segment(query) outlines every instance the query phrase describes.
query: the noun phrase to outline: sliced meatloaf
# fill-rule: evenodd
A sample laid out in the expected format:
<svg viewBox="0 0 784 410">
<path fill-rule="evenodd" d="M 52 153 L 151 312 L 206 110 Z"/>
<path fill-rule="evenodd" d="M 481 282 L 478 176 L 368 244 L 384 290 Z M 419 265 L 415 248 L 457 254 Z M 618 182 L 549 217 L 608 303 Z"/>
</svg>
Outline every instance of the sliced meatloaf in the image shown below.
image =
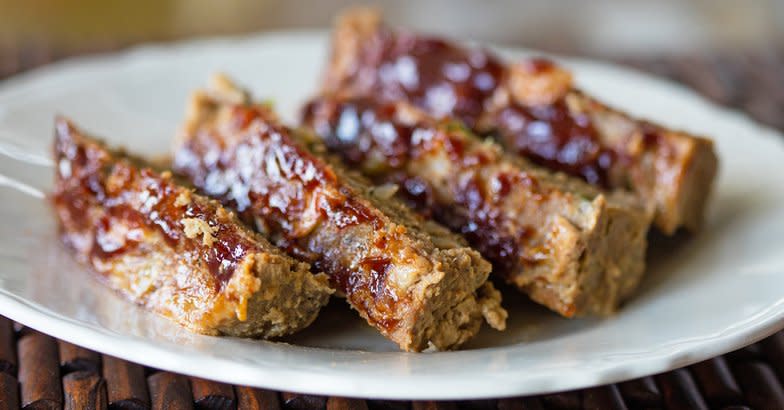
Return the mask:
<svg viewBox="0 0 784 410">
<path fill-rule="evenodd" d="M 323 146 L 314 141 L 305 141 L 301 134 L 281 124 L 269 106 L 252 103 L 248 95 L 222 76 L 217 76 L 209 90 L 197 92 L 192 99 L 182 132 L 175 144 L 174 162 L 176 171 L 187 177 L 204 192 L 236 208 L 242 217 L 255 224 L 258 230 L 292 255 L 309 262 L 329 275 L 333 285 L 366 321 L 405 350 L 420 351 L 429 347 L 440 349 L 456 348 L 476 334 L 484 318 L 495 328 L 504 329 L 506 313 L 500 306 L 500 295 L 487 280 L 491 265 L 460 238 L 442 227 L 419 218 L 382 189 L 373 188 L 362 178 L 345 170 L 339 162 L 326 156 Z"/>
<path fill-rule="evenodd" d="M 128 299 L 199 333 L 268 338 L 289 334 L 308 326 L 327 302 L 332 291 L 324 274 L 311 274 L 308 265 L 287 256 L 239 221 L 237 217 L 217 202 L 196 194 L 174 181 L 168 172 L 160 173 L 121 152 L 108 149 L 104 144 L 84 134 L 65 119 L 59 117 L 56 121 L 54 152 L 56 173 L 53 197 L 54 210 L 59 221 L 62 238 L 80 261 L 90 266 L 106 284 Z"/>
<path fill-rule="evenodd" d="M 530 59 L 509 64 L 482 48 L 464 47 L 446 40 L 389 28 L 382 23 L 378 12 L 361 8 L 340 17 L 334 32 L 331 58 L 323 83 L 323 93 L 347 96 L 371 96 L 385 102 L 404 100 L 438 117 L 449 116 L 459 118 L 478 134 L 494 136 L 508 151 L 517 153 L 541 165 L 579 177 L 602 188 L 629 190 L 642 198 L 655 216 L 655 226 L 664 233 L 672 234 L 681 226 L 693 231 L 699 228 L 717 171 L 718 161 L 711 140 L 636 119 L 605 105 L 576 89 L 572 83 L 572 74 L 548 60 Z"/>
<path fill-rule="evenodd" d="M 634 196 L 622 193 L 608 195 L 577 179 L 545 172 L 514 155 L 507 154 L 495 143 L 478 139 L 458 121 L 437 120 L 407 103 L 378 103 L 369 99 L 341 99 L 322 97 L 312 101 L 305 110 L 304 121 L 333 153 L 340 154 L 347 163 L 360 169 L 375 182 L 396 184 L 402 197 L 414 208 L 461 234 L 493 264 L 494 272 L 526 293 L 534 300 L 567 317 L 611 313 L 637 286 L 644 270 L 644 257 L 649 215 Z"/>
</svg>

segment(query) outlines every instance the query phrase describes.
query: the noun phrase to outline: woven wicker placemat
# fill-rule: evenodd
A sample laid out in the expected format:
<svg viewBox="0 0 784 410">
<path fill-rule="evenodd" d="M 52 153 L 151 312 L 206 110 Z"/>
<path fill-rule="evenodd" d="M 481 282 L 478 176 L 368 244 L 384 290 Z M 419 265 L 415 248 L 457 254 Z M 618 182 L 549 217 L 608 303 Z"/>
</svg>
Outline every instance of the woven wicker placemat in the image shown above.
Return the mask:
<svg viewBox="0 0 784 410">
<path fill-rule="evenodd" d="M 762 341 L 726 355 L 667 373 L 589 389 L 532 397 L 450 402 L 385 401 L 306 395 L 229 385 L 156 370 L 88 350 L 53 338 L 0 317 L 0 409 L 32 408 L 71 409 L 187 409 L 192 408 L 215 409 L 475 409 L 710 409 L 784 409 L 784 332 L 780 332 Z M 683 83 L 717 103 L 745 111 L 759 122 L 784 130 L 784 51 L 760 51 L 743 54 L 616 60 L 621 63 Z M 45 49 L 0 50 L 0 78 L 64 57 Z"/>
<path fill-rule="evenodd" d="M 181 409 L 281 409 L 500 409 L 704 409 L 713 408 L 736 409 L 784 409 L 784 390 L 780 381 L 784 376 L 784 331 L 762 341 L 726 355 L 667 373 L 589 389 L 537 396 L 484 400 L 437 402 L 388 401 L 316 396 L 230 385 L 158 370 L 97 353 L 16 324 L 0 316 L 0 409 L 32 408 L 61 409 Z"/>
</svg>

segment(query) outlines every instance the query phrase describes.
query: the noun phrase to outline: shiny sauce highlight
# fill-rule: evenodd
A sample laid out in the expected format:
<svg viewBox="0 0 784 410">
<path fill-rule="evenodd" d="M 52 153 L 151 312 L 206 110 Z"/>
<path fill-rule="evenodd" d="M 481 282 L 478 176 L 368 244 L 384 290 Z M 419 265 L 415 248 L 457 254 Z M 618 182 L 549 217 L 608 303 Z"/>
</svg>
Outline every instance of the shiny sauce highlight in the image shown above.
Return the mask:
<svg viewBox="0 0 784 410">
<path fill-rule="evenodd" d="M 510 272 L 518 269 L 520 264 L 533 263 L 524 249 L 532 233 L 529 229 L 507 230 L 505 218 L 498 204 L 508 195 L 514 184 L 535 184 L 530 176 L 517 173 L 501 173 L 488 180 L 481 176 L 480 168 L 492 160 L 483 150 L 467 150 L 465 140 L 456 134 L 462 131 L 449 129 L 453 125 L 441 123 L 411 125 L 402 123 L 396 119 L 396 106 L 392 104 L 376 103 L 368 99 L 339 100 L 323 98 L 311 101 L 304 110 L 304 123 L 312 127 L 331 151 L 341 155 L 349 164 L 358 166 L 377 183 L 395 183 L 399 186 L 398 196 L 419 212 L 434 219 L 466 237 L 471 245 L 491 261 L 499 272 Z M 435 152 L 444 152 L 452 163 L 449 180 L 445 182 L 450 190 L 446 197 L 438 197 L 427 173 L 420 173 L 412 166 L 418 159 Z"/>
<path fill-rule="evenodd" d="M 191 201 L 187 204 L 177 204 L 179 195 L 189 195 L 189 190 L 146 168 L 138 168 L 127 161 L 114 159 L 109 152 L 97 144 L 83 139 L 68 132 L 59 136 L 55 150 L 59 168 L 53 201 L 56 208 L 66 215 L 71 228 L 64 232 L 67 242 L 69 235 L 91 235 L 91 244 L 86 256 L 90 262 L 109 262 L 138 250 L 142 246 L 154 246 L 147 243 L 151 234 L 160 236 L 164 240 L 153 245 L 170 247 L 192 267 L 203 263 L 216 280 L 218 291 L 224 286 L 249 251 L 258 251 L 256 244 L 233 223 L 222 223 L 213 206 L 209 202 Z M 207 222 L 213 229 L 211 246 L 202 245 L 202 237 L 189 238 L 184 235 L 182 221 L 186 218 L 195 218 Z"/>
</svg>

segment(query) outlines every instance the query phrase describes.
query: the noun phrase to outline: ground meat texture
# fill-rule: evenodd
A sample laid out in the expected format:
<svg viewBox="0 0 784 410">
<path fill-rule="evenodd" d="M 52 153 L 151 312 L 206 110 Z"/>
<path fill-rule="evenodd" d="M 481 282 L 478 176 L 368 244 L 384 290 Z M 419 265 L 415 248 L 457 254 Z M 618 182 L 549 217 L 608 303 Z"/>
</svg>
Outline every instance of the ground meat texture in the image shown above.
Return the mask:
<svg viewBox="0 0 784 410">
<path fill-rule="evenodd" d="M 56 121 L 54 150 L 56 173 L 52 200 L 63 240 L 81 262 L 91 267 L 102 281 L 129 299 L 194 331 L 214 335 L 220 334 L 268 338 L 290 334 L 309 325 L 333 292 L 323 274 L 313 275 L 308 266 L 284 254 L 240 222 L 236 216 L 218 203 L 196 194 L 173 179 L 170 174 L 157 172 L 140 160 L 107 148 L 101 143 L 85 135 L 64 118 Z"/>
<path fill-rule="evenodd" d="M 609 196 L 580 181 L 554 176 L 503 151 L 495 144 L 481 141 L 459 123 L 436 119 L 406 103 L 376 103 L 367 99 L 340 99 L 325 97 L 310 101 L 304 112 L 304 124 L 312 128 L 331 151 L 343 157 L 345 161 L 361 170 L 377 183 L 398 183 L 400 196 L 416 209 L 461 234 L 493 264 L 495 274 L 525 291 L 535 300 L 565 316 L 611 313 L 634 290 L 643 273 L 648 215 L 633 197 L 626 195 Z"/>
<path fill-rule="evenodd" d="M 487 50 L 462 46 L 446 40 L 390 28 L 383 25 L 377 12 L 358 9 L 340 18 L 334 32 L 332 54 L 322 86 L 322 93 L 347 97 L 371 97 L 382 102 L 406 101 L 436 117 L 455 117 L 479 134 L 492 136 L 507 150 L 553 170 L 567 173 L 609 191 L 616 189 L 628 190 L 641 198 L 655 218 L 655 226 L 667 235 L 683 227 L 693 231 L 700 226 L 719 162 L 710 140 L 641 121 L 610 108 L 574 88 L 571 73 L 551 61 L 535 58 L 509 64 Z"/>
<path fill-rule="evenodd" d="M 202 191 L 236 208 L 241 216 L 288 253 L 312 264 L 329 275 L 332 283 L 362 317 L 405 350 L 419 351 L 431 346 L 438 349 L 455 348 L 477 333 L 484 315 L 496 328 L 503 328 L 505 313 L 499 304 L 494 292 L 480 292 L 486 285 L 491 265 L 460 239 L 443 228 L 432 226 L 392 199 L 376 197 L 370 183 L 342 168 L 340 163 L 324 155 L 325 150 L 319 143 L 281 124 L 269 108 L 246 101 L 238 102 L 230 98 L 238 89 L 226 79 L 219 76 L 211 90 L 195 93 L 184 129 L 176 143 L 174 162 L 176 171 L 187 177 Z"/>
</svg>

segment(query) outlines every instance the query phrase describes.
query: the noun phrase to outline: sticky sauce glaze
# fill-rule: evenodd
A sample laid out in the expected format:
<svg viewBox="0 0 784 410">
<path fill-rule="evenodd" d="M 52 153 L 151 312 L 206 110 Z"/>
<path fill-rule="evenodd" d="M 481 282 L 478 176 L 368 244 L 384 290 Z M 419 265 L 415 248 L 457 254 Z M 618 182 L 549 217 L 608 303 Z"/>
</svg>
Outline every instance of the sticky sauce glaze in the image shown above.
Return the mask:
<svg viewBox="0 0 784 410">
<path fill-rule="evenodd" d="M 361 49 L 357 66 L 350 75 L 351 81 L 363 84 L 364 94 L 382 102 L 407 101 L 437 117 L 454 117 L 460 119 L 470 128 L 476 130 L 478 120 L 488 121 L 503 144 L 537 163 L 584 179 L 590 183 L 607 186 L 608 170 L 613 166 L 617 156 L 613 150 L 603 146 L 588 115 L 571 112 L 562 98 L 553 104 L 531 107 L 512 103 L 505 107 L 496 107 L 490 112 L 492 95 L 503 81 L 507 67 L 497 56 L 478 48 L 463 48 L 444 40 L 381 28 L 373 41 L 367 41 Z M 523 62 L 532 74 L 542 74 L 557 67 L 552 61 L 540 58 L 533 58 Z"/>
<path fill-rule="evenodd" d="M 400 322 L 399 315 L 396 311 L 399 305 L 399 299 L 391 292 L 387 282 L 388 275 L 392 266 L 392 260 L 384 256 L 371 256 L 362 259 L 355 270 L 350 269 L 343 265 L 327 258 L 320 258 L 313 264 L 317 268 L 329 273 L 336 288 L 343 290 L 357 310 L 368 313 L 369 320 L 378 326 L 388 331 L 395 329 Z"/>
<path fill-rule="evenodd" d="M 290 130 L 266 120 L 264 114 L 253 107 L 234 106 L 230 129 L 220 131 L 229 135 L 233 138 L 240 138 L 234 143 L 225 143 L 219 135 L 203 135 L 196 137 L 197 141 L 178 151 L 175 157 L 175 168 L 182 171 L 192 178 L 197 186 L 212 195 L 224 198 L 240 212 L 249 216 L 260 217 L 273 226 L 267 227 L 275 233 L 293 241 L 307 234 L 316 224 L 325 219 L 342 228 L 362 223 L 381 223 L 366 206 L 351 198 L 351 192 L 336 192 L 331 188 L 339 185 L 335 173 L 321 161 L 294 142 L 289 135 Z"/>
<path fill-rule="evenodd" d="M 535 162 L 552 169 L 558 170 L 584 179 L 589 183 L 606 186 L 607 182 L 607 175 L 615 160 L 615 152 L 602 147 L 597 132 L 588 115 L 570 112 L 564 100 L 559 100 L 553 104 L 540 106 L 529 107 L 513 104 L 501 109 L 495 114 L 493 122 L 497 128 L 497 133 L 503 144 Z"/>
<path fill-rule="evenodd" d="M 186 204 L 176 202 L 179 196 L 189 194 L 188 190 L 148 169 L 138 168 L 126 161 L 118 161 L 104 148 L 79 136 L 68 126 L 59 123 L 55 153 L 58 169 L 53 201 L 64 222 L 63 233 L 66 242 L 75 245 L 87 238 L 89 249 L 77 249 L 85 253 L 83 257 L 94 266 L 103 266 L 144 246 L 144 252 L 154 252 L 155 246 L 169 246 L 183 259 L 182 263 L 192 269 L 200 269 L 203 263 L 216 280 L 218 291 L 230 280 L 238 265 L 249 251 L 262 252 L 248 235 L 241 232 L 235 223 L 223 223 L 215 207 L 205 201 L 190 201 Z M 191 238 L 185 236 L 182 219 L 194 218 L 204 221 L 212 228 L 212 241 L 209 246 L 204 246 L 202 236 Z M 153 236 L 161 236 L 164 242 L 153 240 Z"/>
<path fill-rule="evenodd" d="M 206 125 L 175 152 L 175 169 L 190 178 L 196 186 L 238 210 L 243 219 L 253 223 L 275 244 L 295 256 L 313 264 L 314 268 L 329 275 L 334 286 L 342 291 L 356 308 L 368 314 L 369 320 L 380 328 L 391 332 L 398 323 L 398 295 L 385 283 L 391 260 L 374 256 L 383 252 L 387 242 L 384 237 L 355 254 L 347 255 L 344 248 L 324 246 L 324 241 L 331 243 L 335 228 L 341 230 L 360 225 L 369 225 L 374 231 L 381 231 L 384 223 L 376 212 L 354 198 L 353 192 L 339 181 L 332 168 L 299 145 L 291 136 L 289 129 L 279 125 L 258 108 L 234 105 L 230 119 L 214 127 Z M 357 266 L 350 266 L 348 260 L 359 256 Z"/>
<path fill-rule="evenodd" d="M 536 263 L 536 258 L 531 256 L 527 244 L 533 233 L 527 226 L 510 229 L 500 204 L 516 185 L 534 186 L 536 182 L 531 176 L 523 173 L 498 173 L 489 178 L 482 173 L 482 167 L 493 161 L 492 154 L 480 149 L 466 149 L 465 140 L 458 135 L 461 130 L 450 131 L 450 124 L 404 124 L 396 118 L 396 104 L 376 104 L 369 99 L 339 100 L 323 98 L 311 101 L 304 110 L 304 123 L 313 128 L 330 150 L 342 156 L 348 163 L 358 166 L 378 183 L 396 183 L 399 187 L 399 196 L 418 211 L 437 220 L 454 231 L 463 234 L 474 247 L 493 263 L 496 270 L 501 273 L 512 272 L 519 269 L 520 265 Z M 422 161 L 435 161 L 441 152 L 446 154 L 451 164 L 444 180 L 435 181 L 431 171 L 423 170 Z"/>
<path fill-rule="evenodd" d="M 381 30 L 378 34 L 377 41 L 371 42 L 373 49 L 365 49 L 355 73 L 357 78 L 374 78 L 369 94 L 386 101 L 407 100 L 427 110 L 437 116 L 455 116 L 473 126 L 484 110 L 484 103 L 500 83 L 504 68 L 500 61 L 492 55 L 480 49 L 463 49 L 438 38 L 419 36 L 410 33 Z"/>
</svg>

